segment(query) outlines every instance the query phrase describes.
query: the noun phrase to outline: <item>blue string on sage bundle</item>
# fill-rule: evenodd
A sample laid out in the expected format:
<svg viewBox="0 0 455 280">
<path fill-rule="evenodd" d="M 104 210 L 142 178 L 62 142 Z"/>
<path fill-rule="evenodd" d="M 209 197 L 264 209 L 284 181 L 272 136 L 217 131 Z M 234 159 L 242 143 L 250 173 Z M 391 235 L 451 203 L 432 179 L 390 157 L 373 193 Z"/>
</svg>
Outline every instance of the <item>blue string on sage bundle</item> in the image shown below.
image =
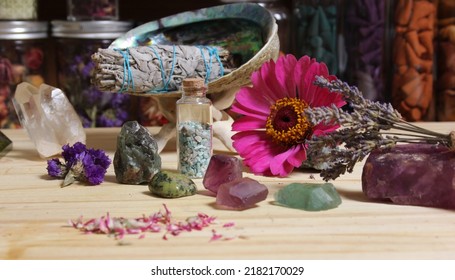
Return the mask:
<svg viewBox="0 0 455 280">
<path fill-rule="evenodd" d="M 124 49 L 99 49 L 96 53 L 92 55 L 92 60 L 95 64 L 95 72 L 92 78 L 92 83 L 98 87 L 101 91 L 116 92 L 126 92 L 136 94 L 157 93 L 175 91 L 179 90 L 183 79 L 190 77 L 199 77 L 205 79 L 206 84 L 207 83 L 231 72 L 235 69 L 234 58 L 226 49 L 220 47 L 210 46 L 166 45 L 153 45 L 149 46 L 132 47 Z"/>
</svg>

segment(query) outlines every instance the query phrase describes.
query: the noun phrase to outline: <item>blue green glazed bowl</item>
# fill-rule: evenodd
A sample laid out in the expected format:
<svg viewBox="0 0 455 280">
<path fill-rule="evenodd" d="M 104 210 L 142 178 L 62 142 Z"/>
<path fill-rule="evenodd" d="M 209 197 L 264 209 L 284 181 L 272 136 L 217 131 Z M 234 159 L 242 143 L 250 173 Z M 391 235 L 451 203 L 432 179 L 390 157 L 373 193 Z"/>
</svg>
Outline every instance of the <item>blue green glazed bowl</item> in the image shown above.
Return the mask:
<svg viewBox="0 0 455 280">
<path fill-rule="evenodd" d="M 208 86 L 208 92 L 214 99 L 222 99 L 227 107 L 233 102 L 234 94 L 241 86 L 250 85 L 250 75 L 266 61 L 277 58 L 279 54 L 279 39 L 277 33 L 278 28 L 274 18 L 268 10 L 257 4 L 249 3 L 240 3 L 238 4 L 230 4 L 189 11 L 167 17 L 138 26 L 117 39 L 111 44 L 110 48 L 124 48 L 157 44 L 208 45 L 215 45 L 224 47 L 239 59 L 239 67 L 230 73 L 210 82 Z M 172 97 L 181 96 L 180 91 L 153 93 L 156 95 Z"/>
</svg>

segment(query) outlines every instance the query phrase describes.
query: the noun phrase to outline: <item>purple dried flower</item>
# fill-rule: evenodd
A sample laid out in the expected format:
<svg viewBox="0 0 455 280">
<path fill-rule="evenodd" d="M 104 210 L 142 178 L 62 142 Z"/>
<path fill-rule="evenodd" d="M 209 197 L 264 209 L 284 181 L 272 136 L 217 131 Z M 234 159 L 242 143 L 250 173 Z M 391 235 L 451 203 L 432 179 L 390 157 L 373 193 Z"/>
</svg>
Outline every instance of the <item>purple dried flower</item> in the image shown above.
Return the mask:
<svg viewBox="0 0 455 280">
<path fill-rule="evenodd" d="M 105 173 L 106 173 L 106 169 L 103 165 L 99 164 L 96 164 L 96 160 L 92 157 L 93 155 L 89 153 L 85 158 L 84 156 L 83 164 L 84 168 L 83 175 L 88 182 L 93 185 L 97 185 L 103 182 Z M 109 159 L 107 163 L 110 163 Z"/>
<path fill-rule="evenodd" d="M 128 118 L 128 112 L 120 108 L 114 108 L 104 111 L 97 119 L 97 125 L 101 127 L 117 127 L 122 126 L 122 125 Z"/>
<path fill-rule="evenodd" d="M 66 186 L 72 183 L 76 180 L 86 182 L 92 185 L 97 185 L 103 182 L 105 174 L 111 162 L 111 161 L 103 150 L 87 149 L 85 144 L 78 142 L 73 145 L 74 146 L 65 145 L 61 148 L 63 149 L 62 156 L 64 157 L 65 163 L 61 163 L 59 159 L 53 159 L 48 161 L 48 174 L 53 177 L 64 178 L 63 186 Z"/>
<path fill-rule="evenodd" d="M 47 169 L 48 171 L 48 175 L 50 175 L 52 177 L 60 178 L 64 178 L 67 172 L 67 169 L 65 164 L 61 163 L 59 159 L 55 158 L 47 161 L 48 165 Z"/>
<path fill-rule="evenodd" d="M 91 76 L 92 70 L 93 70 L 95 65 L 94 62 L 90 61 L 88 62 L 87 62 L 81 70 L 81 73 L 84 78 L 90 78 Z"/>
<path fill-rule="evenodd" d="M 69 144 L 64 145 L 62 148 L 63 150 L 62 155 L 66 163 L 67 167 L 71 168 L 81 156 L 81 154 L 85 153 L 87 149 L 86 150 L 86 145 L 80 142 L 76 142 L 73 146 L 69 146 Z"/>
<path fill-rule="evenodd" d="M 83 108 L 78 108 L 78 112 L 82 120 L 84 127 L 120 127 L 129 117 L 128 109 L 130 100 L 128 95 L 118 94 L 107 92 L 102 92 L 95 87 L 91 87 L 82 92 Z"/>
<path fill-rule="evenodd" d="M 82 92 L 83 101 L 85 102 L 84 107 L 90 107 L 98 105 L 102 99 L 103 95 L 103 92 L 102 92 L 95 87 L 89 87 L 89 88 L 83 91 Z"/>
<path fill-rule="evenodd" d="M 87 117 L 87 116 L 78 110 L 78 113 L 82 123 L 82 125 L 84 128 L 88 128 L 92 127 L 92 125 L 93 123 L 91 119 Z"/>
</svg>

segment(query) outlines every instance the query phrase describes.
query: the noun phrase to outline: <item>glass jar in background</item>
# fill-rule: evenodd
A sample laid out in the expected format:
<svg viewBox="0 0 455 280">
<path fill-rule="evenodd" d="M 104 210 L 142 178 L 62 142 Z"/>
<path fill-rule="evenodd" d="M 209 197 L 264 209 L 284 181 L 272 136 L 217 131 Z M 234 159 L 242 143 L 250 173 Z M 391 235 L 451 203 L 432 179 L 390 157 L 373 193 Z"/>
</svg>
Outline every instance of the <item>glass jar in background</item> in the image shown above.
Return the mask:
<svg viewBox="0 0 455 280">
<path fill-rule="evenodd" d="M 362 93 L 364 97 L 374 101 L 388 101 L 384 88 L 385 83 L 384 70 L 384 64 L 386 57 L 386 23 L 387 23 L 386 10 L 387 0 L 350 0 L 344 2 L 343 25 L 342 33 L 345 41 L 350 43 L 346 44 L 347 62 L 346 69 L 342 78 L 351 85 L 357 86 Z"/>
<path fill-rule="evenodd" d="M 339 52 L 337 36 L 337 25 L 339 10 L 337 0 L 294 0 L 292 5 L 293 9 L 293 25 L 292 29 L 293 39 L 292 37 L 294 53 L 298 57 L 306 55 L 316 59 L 319 62 L 323 62 L 328 66 L 330 74 L 337 75 L 339 71 L 338 52 Z"/>
<path fill-rule="evenodd" d="M 0 20 L 37 20 L 37 0 L 0 0 Z"/>
<path fill-rule="evenodd" d="M 392 76 L 389 78 L 391 82 L 392 104 L 401 114 L 408 121 L 428 121 L 435 120 L 434 92 L 433 88 L 434 60 L 435 55 L 433 42 L 435 37 L 436 15 L 437 9 L 436 0 L 416 0 L 412 1 L 402 0 L 394 0 L 391 9 L 391 17 L 393 29 L 390 48 L 392 49 Z"/>
<path fill-rule="evenodd" d="M 437 71 L 436 92 L 435 94 L 437 102 L 437 119 L 440 121 L 455 121 L 455 1 L 451 0 L 439 0 L 438 9 L 438 19 L 437 50 Z"/>
<path fill-rule="evenodd" d="M 0 21 L 0 128 L 11 128 L 20 127 L 11 99 L 14 94 L 17 85 L 22 82 L 28 82 L 38 87 L 43 83 L 52 84 L 56 80 L 51 75 L 54 73 L 53 68 L 54 59 L 52 55 L 51 46 L 48 37 L 48 22 L 26 21 Z"/>
<path fill-rule="evenodd" d="M 118 0 L 67 0 L 67 20 L 73 21 L 96 20 L 119 20 L 119 11 Z"/>
<path fill-rule="evenodd" d="M 289 9 L 283 0 L 225 0 L 221 0 L 221 4 L 237 3 L 241 2 L 256 3 L 271 12 L 278 26 L 278 35 L 280 43 L 280 51 L 283 53 L 290 53 L 291 49 L 291 25 L 291 14 Z"/>
<path fill-rule="evenodd" d="M 91 78 L 94 71 L 94 64 L 90 57 L 100 48 L 108 48 L 112 41 L 133 27 L 131 22 L 117 21 L 52 21 L 52 35 L 55 39 L 57 59 L 58 81 L 58 87 L 65 92 L 81 118 L 84 127 L 108 127 L 121 126 L 125 121 L 130 119 L 130 96 L 126 94 L 103 92 L 92 85 Z"/>
</svg>

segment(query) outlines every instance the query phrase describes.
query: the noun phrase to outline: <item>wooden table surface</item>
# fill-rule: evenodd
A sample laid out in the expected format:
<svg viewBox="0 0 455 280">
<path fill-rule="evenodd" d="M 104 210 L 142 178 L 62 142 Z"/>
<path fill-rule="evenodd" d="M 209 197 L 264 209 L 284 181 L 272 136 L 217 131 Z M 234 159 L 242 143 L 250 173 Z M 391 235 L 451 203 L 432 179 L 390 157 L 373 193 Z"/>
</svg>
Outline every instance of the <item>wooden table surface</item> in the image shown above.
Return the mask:
<svg viewBox="0 0 455 280">
<path fill-rule="evenodd" d="M 147 185 L 125 185 L 117 183 L 112 165 L 108 169 L 104 183 L 98 186 L 74 185 L 60 189 L 60 180 L 53 180 L 46 174 L 46 160 L 39 157 L 25 131 L 4 129 L 3 133 L 13 141 L 13 149 L 0 159 L 0 259 L 7 259 L 451 259 L 455 258 L 455 212 L 450 210 L 369 202 L 362 192 L 360 179 L 362 164 L 358 165 L 353 173 L 345 175 L 333 182 L 344 202 L 336 209 L 319 212 L 309 212 L 273 205 L 275 192 L 290 182 L 323 182 L 318 175 L 297 170 L 288 178 L 273 178 L 256 176 L 244 171 L 244 176 L 259 180 L 269 188 L 269 197 L 253 208 L 241 211 L 223 210 L 216 207 L 214 197 L 204 190 L 201 179 L 195 181 L 200 191 L 194 196 L 176 199 L 163 199 L 150 195 Z M 175 220 L 183 220 L 200 212 L 217 217 L 218 224 L 198 232 L 184 232 L 178 236 L 163 240 L 163 233 L 148 233 L 140 240 L 137 235 L 126 235 L 122 242 L 105 235 L 87 235 L 69 226 L 67 221 L 82 216 L 87 219 L 100 217 L 109 212 L 111 216 L 134 218 L 154 213 L 163 209 L 163 202 L 170 210 Z M 113 158 L 119 128 L 87 129 L 87 146 L 104 149 Z M 163 169 L 176 170 L 176 155 L 172 141 L 162 153 Z M 448 132 L 455 127 L 455 123 L 424 123 L 420 125 L 442 132 Z M 237 238 L 224 241 L 210 241 L 213 228 L 219 233 Z M 223 228 L 222 223 L 235 222 L 234 228 Z M 215 153 L 225 153 L 217 142 Z M 153 133 L 158 128 L 150 128 Z"/>
</svg>

